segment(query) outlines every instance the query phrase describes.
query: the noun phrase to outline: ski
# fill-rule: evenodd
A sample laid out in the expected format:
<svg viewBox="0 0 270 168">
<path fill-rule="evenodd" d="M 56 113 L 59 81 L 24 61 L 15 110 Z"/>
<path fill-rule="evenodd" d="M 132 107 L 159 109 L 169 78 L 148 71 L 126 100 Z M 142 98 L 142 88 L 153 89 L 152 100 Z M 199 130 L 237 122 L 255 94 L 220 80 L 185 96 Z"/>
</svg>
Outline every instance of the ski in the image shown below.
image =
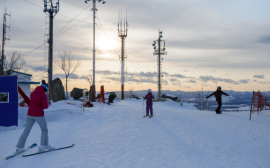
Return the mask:
<svg viewBox="0 0 270 168">
<path fill-rule="evenodd" d="M 27 151 L 32 148 L 36 147 L 38 145 L 35 143 L 33 144 L 27 148 L 23 151 L 19 153 L 16 153 L 7 157 L 6 156 L 6 160 L 8 160 L 18 155 Z"/>
<path fill-rule="evenodd" d="M 53 151 L 58 150 L 69 148 L 74 146 L 76 144 L 72 144 L 72 145 L 64 147 L 58 148 L 51 150 L 40 152 L 32 153 L 34 154 L 23 155 L 23 157 L 26 157 L 35 155 L 44 153 Z"/>
</svg>

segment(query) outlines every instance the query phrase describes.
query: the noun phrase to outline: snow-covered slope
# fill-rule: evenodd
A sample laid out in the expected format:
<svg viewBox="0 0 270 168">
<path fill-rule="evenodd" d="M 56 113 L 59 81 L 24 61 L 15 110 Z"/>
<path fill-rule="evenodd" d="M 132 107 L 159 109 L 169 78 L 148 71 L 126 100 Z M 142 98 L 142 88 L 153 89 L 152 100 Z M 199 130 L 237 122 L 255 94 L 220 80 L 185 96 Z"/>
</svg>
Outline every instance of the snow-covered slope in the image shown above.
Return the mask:
<svg viewBox="0 0 270 168">
<path fill-rule="evenodd" d="M 138 167 L 170 167 L 193 168 L 248 168 L 254 167 L 269 168 L 270 162 L 270 118 L 262 115 L 253 115 L 251 121 L 249 121 L 249 111 L 244 111 L 236 113 L 229 112 L 218 115 L 213 112 L 207 111 L 198 111 L 194 106 L 187 104 L 181 105 L 172 101 L 154 103 L 154 118 L 144 118 L 145 113 L 142 100 L 130 99 L 131 100 L 117 101 L 111 106 L 104 104 L 95 103 L 93 108 L 89 108 L 83 113 L 79 107 L 81 103 L 69 100 L 68 102 L 76 105 L 69 105 L 64 101 L 54 103 L 45 113 L 48 124 L 50 143 L 52 146 L 59 147 L 69 145 L 75 143 L 75 147 L 67 149 L 24 158 L 20 156 L 7 161 L 3 159 L 15 150 L 15 146 L 23 130 L 23 126 L 13 130 L 0 132 L 0 167 L 25 167 L 29 168 L 76 167 L 113 167 L 117 168 Z M 40 138 L 40 130 L 39 125 L 35 124 L 28 138 L 26 145 L 28 146 L 35 142 L 39 144 Z M 23 122 L 27 108 L 20 108 L 20 121 Z M 38 149 L 36 148 L 26 152 L 29 153 L 34 152 Z"/>
</svg>

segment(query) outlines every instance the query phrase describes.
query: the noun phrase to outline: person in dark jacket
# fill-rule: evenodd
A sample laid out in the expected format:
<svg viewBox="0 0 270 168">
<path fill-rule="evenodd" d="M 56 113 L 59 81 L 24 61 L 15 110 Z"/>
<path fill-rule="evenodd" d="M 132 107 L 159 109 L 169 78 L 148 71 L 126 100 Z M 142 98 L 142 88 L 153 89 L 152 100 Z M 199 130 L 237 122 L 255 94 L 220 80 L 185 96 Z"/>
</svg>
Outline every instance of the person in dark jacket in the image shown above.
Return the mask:
<svg viewBox="0 0 270 168">
<path fill-rule="evenodd" d="M 225 93 L 222 91 L 221 92 L 221 88 L 219 85 L 217 88 L 217 91 L 213 92 L 213 93 L 206 97 L 207 99 L 212 96 L 215 95 L 217 103 L 218 103 L 218 108 L 216 109 L 216 113 L 219 113 L 217 114 L 221 113 L 220 109 L 222 105 L 222 96 L 221 98 L 222 94 L 228 96 L 229 96 L 229 95 Z"/>
<path fill-rule="evenodd" d="M 153 106 L 153 101 L 152 101 L 154 98 L 153 94 L 151 93 L 151 89 L 148 89 L 148 94 L 144 97 L 142 98 L 147 99 L 146 104 L 146 116 L 149 116 L 149 109 L 151 113 L 150 117 L 154 116 L 153 115 L 153 109 L 152 104 Z"/>
<path fill-rule="evenodd" d="M 49 145 L 49 141 L 48 134 L 47 124 L 46 120 L 44 116 L 44 109 L 47 109 L 51 103 L 47 99 L 47 95 L 45 94 L 49 89 L 48 85 L 43 79 L 41 86 L 36 87 L 34 91 L 30 94 L 30 103 L 27 114 L 25 127 L 23 133 L 22 133 L 16 146 L 17 147 L 16 152 L 17 153 L 21 153 L 25 150 L 25 146 L 26 140 L 35 122 L 37 122 L 39 125 L 41 129 L 41 138 L 39 151 L 44 151 L 54 149 L 54 148 Z"/>
</svg>

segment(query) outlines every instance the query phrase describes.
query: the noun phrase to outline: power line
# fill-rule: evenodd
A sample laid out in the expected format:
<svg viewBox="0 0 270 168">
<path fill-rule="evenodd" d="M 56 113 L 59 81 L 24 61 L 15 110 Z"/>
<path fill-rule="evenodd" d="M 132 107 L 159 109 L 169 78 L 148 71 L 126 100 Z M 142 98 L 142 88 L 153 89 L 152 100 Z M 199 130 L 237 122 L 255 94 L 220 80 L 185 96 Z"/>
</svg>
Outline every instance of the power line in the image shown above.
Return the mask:
<svg viewBox="0 0 270 168">
<path fill-rule="evenodd" d="M 59 32 L 69 24 L 70 23 L 84 11 L 87 7 L 82 11 L 74 18 L 72 18 L 72 20 L 58 31 L 55 35 L 52 36 L 58 35 L 56 34 Z M 37 47 L 26 54 L 25 56 L 29 55 L 31 53 L 39 48 L 45 44 L 47 42 L 43 42 L 42 44 Z M 26 0 L 24 0 L 24 1 L 34 5 L 36 6 L 38 6 Z M 74 26 L 65 31 L 61 33 L 61 34 L 65 32 L 74 27 Z M 77 23 L 75 26 L 78 25 Z M 83 22 L 82 20 L 81 22 Z"/>
<path fill-rule="evenodd" d="M 76 26 L 85 20 L 91 17 L 93 15 L 90 15 L 90 16 L 79 22 L 66 30 L 57 35 L 56 37 L 59 36 L 64 33 Z"/>
<path fill-rule="evenodd" d="M 139 85 L 142 89 L 143 90 L 144 90 L 140 83 L 138 83 Z M 129 73 L 131 73 L 128 68 L 127 69 Z"/>
<path fill-rule="evenodd" d="M 26 0 L 24 0 L 24 1 L 29 3 L 33 5 L 42 9 L 44 8 L 42 7 L 41 7 L 33 3 Z"/>
<path fill-rule="evenodd" d="M 43 42 L 42 44 L 37 47 L 26 54 L 23 56 L 27 56 L 28 55 L 42 46 L 47 42 Z"/>
<path fill-rule="evenodd" d="M 76 18 L 85 10 L 86 10 L 86 8 L 90 7 L 88 6 L 85 8 L 77 15 L 71 20 L 63 27 L 54 34 L 56 35 L 62 30 Z"/>
<path fill-rule="evenodd" d="M 96 67 L 97 68 L 113 60 L 116 58 L 119 58 L 117 57 L 119 56 L 115 57 L 111 59 L 106 62 L 101 64 Z"/>
<path fill-rule="evenodd" d="M 35 78 L 40 76 L 44 74 L 45 73 L 47 72 L 45 71 L 43 71 L 43 72 L 31 78 Z"/>
<path fill-rule="evenodd" d="M 25 41 L 35 40 L 40 38 L 45 36 L 43 34 L 42 36 L 34 37 L 36 38 L 26 39 L 22 38 L 24 37 L 16 36 L 24 40 Z"/>
<path fill-rule="evenodd" d="M 44 8 L 33 3 L 26 0 L 24 0 L 24 1 L 37 7 L 42 9 Z M 58 15 L 69 19 L 73 19 L 74 18 L 69 17 L 64 15 L 58 14 Z M 91 24 L 93 23 L 87 22 L 83 22 L 86 23 Z M 80 20 L 75 19 L 74 20 L 78 21 L 82 21 Z"/>
<path fill-rule="evenodd" d="M 103 32 L 108 39 L 112 42 L 112 41 L 108 36 L 101 23 L 98 17 L 97 18 L 100 24 L 102 29 L 101 28 L 101 32 L 103 29 Z M 112 45 L 114 49 L 118 56 L 119 55 L 120 56 L 116 50 L 114 46 L 115 45 Z M 99 28 L 100 28 L 100 27 L 99 26 Z"/>
<path fill-rule="evenodd" d="M 58 15 L 69 19 L 73 19 L 70 17 L 59 14 Z M 88 24 L 92 24 L 94 23 L 88 22 L 83 21 L 83 22 Z M 76 22 L 77 21 L 81 21 L 81 20 L 74 19 Z"/>
<path fill-rule="evenodd" d="M 63 0 L 66 2 L 73 5 L 74 6 L 84 9 L 83 7 L 77 5 L 70 2 L 66 0 Z"/>
<path fill-rule="evenodd" d="M 133 61 L 133 60 L 129 58 L 129 60 L 137 64 L 138 65 L 139 65 L 143 68 L 148 70 L 151 71 L 151 70 L 139 64 L 135 61 Z"/>
<path fill-rule="evenodd" d="M 140 71 L 142 70 L 140 69 L 132 62 L 131 63 L 141 72 L 142 72 L 144 71 Z"/>
</svg>

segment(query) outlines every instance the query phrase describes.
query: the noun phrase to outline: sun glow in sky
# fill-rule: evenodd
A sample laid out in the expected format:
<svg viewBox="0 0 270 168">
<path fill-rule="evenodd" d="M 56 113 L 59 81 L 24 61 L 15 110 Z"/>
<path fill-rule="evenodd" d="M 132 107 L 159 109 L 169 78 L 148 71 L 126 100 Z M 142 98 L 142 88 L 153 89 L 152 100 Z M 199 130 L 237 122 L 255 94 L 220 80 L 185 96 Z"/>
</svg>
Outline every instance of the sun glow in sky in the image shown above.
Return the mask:
<svg viewBox="0 0 270 168">
<path fill-rule="evenodd" d="M 117 42 L 115 40 L 111 40 L 105 37 L 103 37 L 97 40 L 97 46 L 100 50 L 105 51 L 110 50 L 114 50 L 114 47 L 115 49 L 117 45 L 118 46 Z"/>
<path fill-rule="evenodd" d="M 256 0 L 251 1 L 241 0 L 234 1 L 222 0 L 217 1 L 207 0 L 203 1 L 199 0 L 188 1 L 184 0 L 173 0 L 169 1 L 159 0 L 152 1 L 138 0 L 108 0 L 106 4 L 97 3 L 96 38 L 96 85 L 98 91 L 101 84 L 105 86 L 105 90 L 109 91 L 120 90 L 120 63 L 119 56 L 121 52 L 121 40 L 118 36 L 117 26 L 119 10 L 128 11 L 129 28 L 125 48 L 127 57 L 125 69 L 126 73 L 125 85 L 126 91 L 130 88 L 137 90 L 157 89 L 157 57 L 153 55 L 153 48 L 151 44 L 158 38 L 158 30 L 163 30 L 163 38 L 166 42 L 166 49 L 168 53 L 162 62 L 162 89 L 167 90 L 178 90 L 191 91 L 200 90 L 202 86 L 207 90 L 215 90 L 217 86 L 221 86 L 225 90 L 248 91 L 258 90 L 267 91 L 270 86 L 270 35 L 269 31 L 270 23 L 269 0 Z M 54 58 L 59 58 L 59 52 L 71 51 L 76 58 L 83 63 L 69 79 L 68 90 L 71 91 L 74 87 L 89 88 L 89 84 L 85 78 L 92 75 L 93 26 L 92 3 L 85 4 L 83 0 L 66 0 L 60 2 L 60 10 L 54 19 L 54 33 L 58 32 L 54 37 Z M 0 0 L 0 13 L 4 13 L 4 7 L 12 13 L 12 20 L 7 19 L 7 24 L 11 23 L 11 28 L 7 35 L 11 37 L 11 41 L 5 45 L 5 53 L 7 54 L 13 51 L 18 51 L 25 55 L 29 74 L 33 75 L 33 81 L 40 81 L 47 78 L 44 68 L 44 47 L 45 17 L 43 10 L 43 1 L 32 0 L 22 1 L 8 0 L 10 1 Z M 65 85 L 63 71 L 54 64 L 53 71 L 53 78 L 60 77 Z"/>
</svg>

